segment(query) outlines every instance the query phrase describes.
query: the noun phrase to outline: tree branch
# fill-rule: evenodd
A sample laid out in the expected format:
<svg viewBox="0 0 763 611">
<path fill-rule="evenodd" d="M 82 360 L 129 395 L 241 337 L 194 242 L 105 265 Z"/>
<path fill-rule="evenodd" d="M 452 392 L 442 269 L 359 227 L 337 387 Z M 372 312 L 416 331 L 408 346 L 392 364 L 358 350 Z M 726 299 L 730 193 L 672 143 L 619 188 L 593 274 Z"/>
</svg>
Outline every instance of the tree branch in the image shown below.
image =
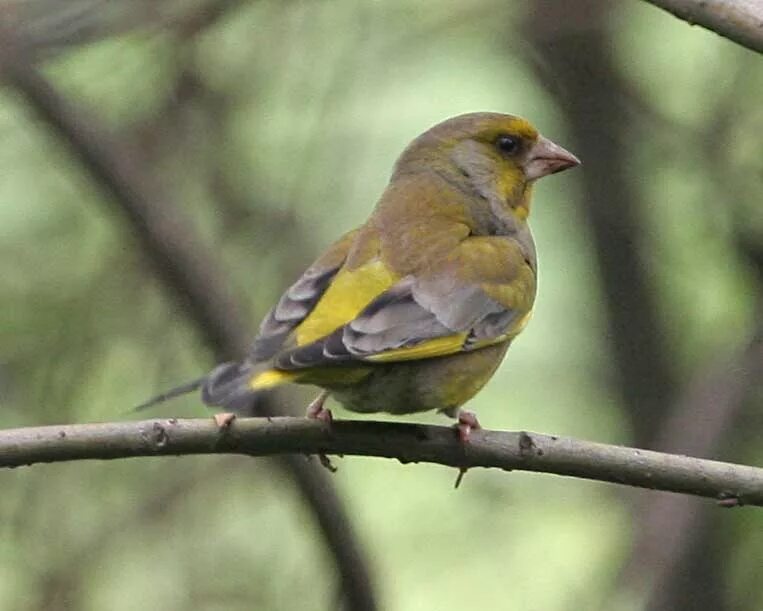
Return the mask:
<svg viewBox="0 0 763 611">
<path fill-rule="evenodd" d="M 229 428 L 220 429 L 212 419 L 175 419 L 19 428 L 0 431 L 0 467 L 13 467 L 37 463 L 90 459 L 113 459 L 142 456 L 230 453 L 257 456 L 291 454 L 320 454 L 375 456 L 397 459 L 402 462 L 429 462 L 460 468 L 482 467 L 541 472 L 714 498 L 726 505 L 740 504 L 763 506 L 763 468 L 728 463 L 526 432 L 474 431 L 469 445 L 461 444 L 450 427 L 365 421 L 335 421 L 331 424 L 302 418 L 279 417 L 275 418 L 238 418 Z"/>
<path fill-rule="evenodd" d="M 763 4 L 758 0 L 646 0 L 647 2 L 667 11 L 692 25 L 699 25 L 743 46 L 751 50 L 763 53 Z"/>
</svg>

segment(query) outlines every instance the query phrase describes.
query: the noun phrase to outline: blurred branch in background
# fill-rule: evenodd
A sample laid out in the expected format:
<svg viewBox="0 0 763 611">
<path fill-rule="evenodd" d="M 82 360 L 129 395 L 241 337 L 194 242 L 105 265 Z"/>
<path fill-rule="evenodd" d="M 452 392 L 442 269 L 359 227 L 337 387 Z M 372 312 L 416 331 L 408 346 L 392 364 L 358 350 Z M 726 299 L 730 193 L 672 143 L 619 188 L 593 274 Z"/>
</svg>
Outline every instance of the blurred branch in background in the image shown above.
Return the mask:
<svg viewBox="0 0 763 611">
<path fill-rule="evenodd" d="M 532 62 L 541 79 L 569 119 L 575 143 L 573 149 L 583 158 L 583 212 L 591 231 L 605 299 L 614 358 L 612 364 L 619 381 L 619 392 L 630 420 L 636 445 L 677 453 L 686 451 L 705 456 L 718 447 L 738 408 L 743 379 L 737 379 L 733 364 L 720 364 L 721 372 L 733 372 L 732 379 L 720 379 L 721 388 L 708 388 L 705 377 L 700 377 L 702 390 L 690 390 L 674 410 L 668 410 L 678 392 L 676 362 L 669 345 L 654 274 L 645 234 L 646 218 L 636 181 L 629 180 L 630 161 L 624 144 L 632 141 L 637 118 L 632 108 L 644 108 L 638 94 L 621 73 L 621 67 L 614 59 L 613 4 L 598 0 L 579 3 L 551 2 L 537 5 L 528 22 L 541 61 Z M 652 611 L 697 607 L 723 609 L 727 607 L 720 568 L 725 551 L 714 534 L 717 530 L 698 517 L 702 513 L 709 518 L 715 517 L 691 499 L 650 495 L 635 517 L 633 558 L 629 561 L 622 584 L 635 582 L 634 573 L 641 571 L 639 582 Z M 698 395 L 716 392 L 715 401 Z M 724 375 L 713 369 L 716 382 Z"/>
<path fill-rule="evenodd" d="M 667 11 L 692 25 L 699 25 L 711 30 L 724 37 L 759 53 L 763 53 L 763 4 L 758 0 L 645 0 L 648 2 Z"/>
<path fill-rule="evenodd" d="M 222 270 L 216 265 L 179 208 L 173 203 L 149 170 L 141 164 L 138 152 L 106 132 L 92 112 L 85 115 L 58 93 L 54 87 L 33 65 L 28 52 L 30 45 L 4 27 L 0 31 L 0 76 L 24 97 L 30 107 L 64 140 L 111 202 L 120 208 L 158 276 L 189 313 L 198 330 L 213 350 L 218 361 L 245 354 L 250 336 L 224 283 Z M 376 608 L 369 571 L 340 500 L 323 470 L 299 457 L 283 457 L 283 461 L 315 514 L 338 568 L 346 601 L 350 608 L 360 610 Z M 272 402 L 265 413 L 275 413 L 279 410 Z"/>
<path fill-rule="evenodd" d="M 431 462 L 459 468 L 485 467 L 550 473 L 713 498 L 725 506 L 752 505 L 763 506 L 763 469 L 759 468 L 526 432 L 475 430 L 467 445 L 460 441 L 450 427 L 383 422 L 336 420 L 330 423 L 308 418 L 240 418 L 221 428 L 214 419 L 176 419 L 20 428 L 0 431 L 0 467 L 14 467 L 42 462 L 90 459 L 114 459 L 141 456 L 232 453 L 260 456 L 288 453 L 376 456 L 398 459 L 402 462 Z"/>
<path fill-rule="evenodd" d="M 528 25 L 539 58 L 531 58 L 542 83 L 557 100 L 561 111 L 567 116 L 574 141 L 573 148 L 585 162 L 581 167 L 585 194 L 579 199 L 585 224 L 582 229 L 590 231 L 604 294 L 609 328 L 608 336 L 614 355 L 612 365 L 632 429 L 635 445 L 651 448 L 665 418 L 665 405 L 669 405 L 675 390 L 675 373 L 659 310 L 654 277 L 645 263 L 644 219 L 639 196 L 628 176 L 629 159 L 624 144 L 629 142 L 633 118 L 629 112 L 629 101 L 633 93 L 613 60 L 609 23 L 614 6 L 604 0 L 587 0 L 575 4 L 555 0 L 538 4 L 530 14 Z"/>
<path fill-rule="evenodd" d="M 111 150 L 123 151 L 163 226 L 213 253 L 211 288 L 195 287 L 222 303 L 193 314 L 190 294 L 173 300 L 117 199 L 105 200 L 81 165 L 11 86 L 0 90 L 0 421 L 1 427 L 113 420 L 115 411 L 183 378 L 247 347 L 239 328 L 258 318 L 319 247 L 366 216 L 400 147 L 424 126 L 464 111 L 515 111 L 564 139 L 584 160 L 584 173 L 544 184 L 533 219 L 544 263 L 537 321 L 474 407 L 502 428 L 540 430 L 762 466 L 763 392 L 754 349 L 761 288 L 760 144 L 763 80 L 759 55 L 643 2 L 405 2 L 282 2 L 278 0 L 0 0 L 0 22 L 26 43 L 23 54 L 86 123 L 95 107 L 94 126 Z M 331 499 L 338 485 L 364 541 L 370 542 L 381 607 L 392 610 L 494 608 L 655 610 L 704 608 L 758 611 L 763 594 L 762 535 L 758 510 L 723 511 L 697 498 L 571 480 L 474 469 L 460 494 L 450 490 L 454 472 L 424 464 L 405 470 L 380 460 L 346 460 L 335 478 L 299 470 L 300 484 L 311 497 Z M 215 609 L 332 609 L 338 573 L 307 506 L 275 462 L 239 456 L 100 462 L 88 461 L 0 472 L 0 608 Z M 197 328 L 233 304 L 241 314 L 203 336 Z M 192 398 L 168 406 L 167 416 L 205 415 Z M 330 509 L 317 516 L 324 532 L 341 538 Z M 723 3 L 693 1 L 679 4 L 709 12 Z M 303 399 L 279 399 L 281 407 L 296 408 Z"/>
<path fill-rule="evenodd" d="M 5 27 L 15 32 L 22 37 L 27 45 L 27 51 L 34 60 L 46 59 L 87 44 L 122 35 L 135 30 L 150 31 L 180 31 L 189 34 L 197 33 L 210 26 L 237 6 L 243 4 L 245 0 L 164 0 L 160 3 L 150 0 L 133 0 L 116 3 L 105 0 L 69 0 L 65 5 L 55 0 L 3 0 L 0 6 L 0 19 Z"/>
<path fill-rule="evenodd" d="M 712 362 L 699 368 L 668 415 L 664 427 L 659 433 L 655 447 L 660 450 L 699 456 L 717 456 L 739 436 L 745 404 L 763 380 L 763 246 L 752 227 L 735 222 L 734 241 L 739 256 L 753 267 L 757 280 L 751 288 L 758 303 L 754 309 L 757 314 L 749 336 L 735 351 L 710 358 Z M 639 506 L 634 517 L 634 532 L 638 533 L 632 554 L 619 577 L 620 589 L 635 592 L 647 585 L 653 594 L 649 608 L 667 609 L 671 603 L 666 597 L 672 582 L 688 594 L 697 589 L 691 578 L 696 570 L 707 572 L 718 568 L 707 562 L 722 545 L 724 535 L 714 513 L 684 497 L 656 495 Z M 720 179 L 727 188 L 731 186 L 733 173 L 714 156 L 708 165 L 712 171 L 726 176 Z M 682 600 L 683 604 L 698 608 L 706 602 L 701 589 L 693 600 Z M 715 115 L 721 125 L 729 111 L 726 104 L 722 104 Z M 725 187 L 721 192 L 732 192 Z M 718 130 L 717 126 L 708 129 Z"/>
<path fill-rule="evenodd" d="M 211 256 L 192 237 L 194 233 L 182 211 L 171 202 L 151 173 L 141 166 L 139 152 L 106 132 L 92 112 L 82 113 L 60 95 L 53 86 L 25 57 L 26 45 L 4 28 L 0 33 L 0 77 L 22 94 L 30 106 L 53 130 L 56 135 L 64 139 L 97 184 L 109 197 L 106 201 L 119 207 L 127 219 L 156 273 L 191 316 L 217 356 L 223 361 L 245 353 L 248 346 L 246 328 L 223 280 L 222 271 L 216 267 Z"/>
<path fill-rule="evenodd" d="M 653 592 L 650 608 L 669 609 L 665 594 L 671 592 L 670 584 L 676 584 L 685 592 L 698 591 L 697 596 L 680 601 L 689 608 L 699 608 L 705 599 L 704 591 L 689 580 L 694 571 L 685 569 L 687 565 L 706 563 L 713 556 L 702 549 L 703 545 L 712 545 L 716 550 L 721 538 L 718 526 L 713 519 L 714 514 L 685 496 L 651 495 L 638 506 L 634 518 L 634 530 L 637 534 L 632 554 L 619 579 L 620 590 L 643 591 L 644 587 Z M 705 368 L 701 368 L 669 415 L 656 443 L 657 449 L 697 456 L 718 455 L 723 441 L 732 431 L 751 388 L 763 375 L 763 325 L 744 346 L 733 356 L 724 355 Z M 708 571 L 717 567 L 705 566 Z"/>
</svg>

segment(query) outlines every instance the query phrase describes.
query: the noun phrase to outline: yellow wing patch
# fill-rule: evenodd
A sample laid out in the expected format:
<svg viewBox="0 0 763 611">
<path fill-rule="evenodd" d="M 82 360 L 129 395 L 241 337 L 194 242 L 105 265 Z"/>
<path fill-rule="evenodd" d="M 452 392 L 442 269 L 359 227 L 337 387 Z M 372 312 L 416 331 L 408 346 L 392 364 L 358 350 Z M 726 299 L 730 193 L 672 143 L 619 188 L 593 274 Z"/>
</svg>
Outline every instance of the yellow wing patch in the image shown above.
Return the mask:
<svg viewBox="0 0 763 611">
<path fill-rule="evenodd" d="M 446 356 L 463 351 L 468 334 L 464 333 L 452 335 L 425 341 L 419 344 L 409 347 L 389 350 L 376 355 L 369 356 L 363 359 L 372 362 L 394 362 Z M 501 343 L 514 338 L 525 328 L 532 316 L 531 310 L 505 333 L 499 336 L 470 344 L 468 350 L 474 350 Z"/>
<path fill-rule="evenodd" d="M 296 329 L 296 346 L 304 346 L 324 337 L 351 321 L 372 301 L 400 279 L 382 261 L 378 259 L 352 270 L 343 269 L 339 272 L 320 300 L 309 315 Z"/>
<path fill-rule="evenodd" d="M 364 360 L 375 362 L 393 362 L 431 358 L 453 354 L 461 351 L 467 336 L 466 332 L 437 338 L 425 341 L 410 347 L 388 350 L 378 354 L 365 357 Z"/>
</svg>

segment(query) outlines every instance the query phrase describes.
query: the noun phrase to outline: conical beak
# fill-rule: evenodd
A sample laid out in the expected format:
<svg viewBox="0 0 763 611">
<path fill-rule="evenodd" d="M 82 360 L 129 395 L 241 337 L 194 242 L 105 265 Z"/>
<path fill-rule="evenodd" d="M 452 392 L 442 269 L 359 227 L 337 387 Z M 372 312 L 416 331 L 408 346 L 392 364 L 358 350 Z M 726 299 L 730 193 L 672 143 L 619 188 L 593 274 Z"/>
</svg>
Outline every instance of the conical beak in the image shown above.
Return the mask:
<svg viewBox="0 0 763 611">
<path fill-rule="evenodd" d="M 573 154 L 543 136 L 539 136 L 536 142 L 529 151 L 524 166 L 524 171 L 527 179 L 532 181 L 545 176 L 565 170 L 580 164 L 580 160 Z"/>
</svg>

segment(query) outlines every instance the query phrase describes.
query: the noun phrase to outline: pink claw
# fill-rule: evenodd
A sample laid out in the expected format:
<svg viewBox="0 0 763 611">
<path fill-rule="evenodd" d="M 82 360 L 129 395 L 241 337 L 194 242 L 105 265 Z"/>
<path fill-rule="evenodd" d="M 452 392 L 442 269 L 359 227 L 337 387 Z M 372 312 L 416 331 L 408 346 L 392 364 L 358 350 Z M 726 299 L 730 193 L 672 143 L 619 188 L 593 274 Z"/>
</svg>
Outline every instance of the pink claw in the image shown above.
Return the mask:
<svg viewBox="0 0 763 611">
<path fill-rule="evenodd" d="M 327 391 L 322 391 L 308 406 L 306 412 L 306 417 L 308 418 L 321 420 L 329 424 L 332 422 L 333 418 L 332 412 L 323 406 L 329 394 Z"/>
<path fill-rule="evenodd" d="M 465 444 L 469 443 L 471 431 L 482 428 L 475 414 L 469 411 L 461 410 L 458 414 L 458 422 L 456 426 L 460 442 Z"/>
</svg>

